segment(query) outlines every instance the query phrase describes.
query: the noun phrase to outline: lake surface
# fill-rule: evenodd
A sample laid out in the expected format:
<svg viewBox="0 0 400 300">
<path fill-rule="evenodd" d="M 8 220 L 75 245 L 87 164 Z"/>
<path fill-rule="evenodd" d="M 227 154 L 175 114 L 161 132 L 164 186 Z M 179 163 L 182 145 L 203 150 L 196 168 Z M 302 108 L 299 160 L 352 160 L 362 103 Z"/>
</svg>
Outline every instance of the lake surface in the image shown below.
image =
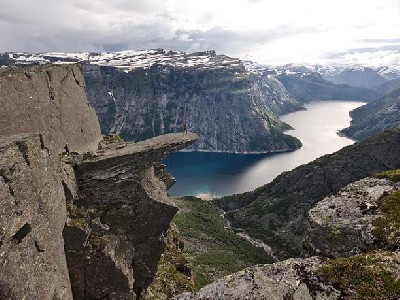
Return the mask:
<svg viewBox="0 0 400 300">
<path fill-rule="evenodd" d="M 299 165 L 307 163 L 319 157 L 336 151 L 355 142 L 350 139 L 337 135 L 338 131 L 350 125 L 349 111 L 364 104 L 363 102 L 345 101 L 316 101 L 305 105 L 306 110 L 295 112 L 282 116 L 281 120 L 289 124 L 296 129 L 285 132 L 296 137 L 303 143 L 303 147 L 296 151 L 272 154 L 240 154 L 197 152 L 179 152 L 168 157 L 163 161 L 167 166 L 168 171 L 176 178 L 177 182 L 168 192 L 171 196 L 193 195 L 205 198 L 240 193 L 253 190 L 258 187 L 271 181 L 282 172 L 291 170 Z"/>
</svg>

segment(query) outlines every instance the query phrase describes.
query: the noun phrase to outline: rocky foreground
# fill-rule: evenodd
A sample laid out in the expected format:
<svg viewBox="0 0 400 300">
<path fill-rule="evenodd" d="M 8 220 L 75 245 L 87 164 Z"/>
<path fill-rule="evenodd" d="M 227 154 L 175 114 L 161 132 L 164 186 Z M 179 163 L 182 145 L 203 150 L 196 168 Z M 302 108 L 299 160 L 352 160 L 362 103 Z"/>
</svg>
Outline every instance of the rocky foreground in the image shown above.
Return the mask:
<svg viewBox="0 0 400 300">
<path fill-rule="evenodd" d="M 400 254 L 398 250 L 400 239 L 400 224 L 397 219 L 400 206 L 400 188 L 399 177 L 386 176 L 393 173 L 400 174 L 398 170 L 394 172 L 378 174 L 378 178 L 366 178 L 348 185 L 336 194 L 322 200 L 308 212 L 309 234 L 303 243 L 309 254 L 314 256 L 307 258 L 294 258 L 268 265 L 255 266 L 225 277 L 201 289 L 196 293 L 183 293 L 173 299 L 292 299 L 296 300 L 311 299 L 398 299 L 400 295 Z"/>
</svg>

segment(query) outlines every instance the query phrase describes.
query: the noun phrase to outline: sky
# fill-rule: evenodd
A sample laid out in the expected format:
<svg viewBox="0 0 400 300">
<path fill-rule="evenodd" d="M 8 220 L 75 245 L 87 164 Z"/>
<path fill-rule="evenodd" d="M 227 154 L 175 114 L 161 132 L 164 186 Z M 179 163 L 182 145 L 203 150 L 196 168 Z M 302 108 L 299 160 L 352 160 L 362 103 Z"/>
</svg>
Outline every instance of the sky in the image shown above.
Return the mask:
<svg viewBox="0 0 400 300">
<path fill-rule="evenodd" d="M 400 0 L 185 0 L 13 0 L 0 0 L 0 52 L 104 52 L 161 48 L 190 52 L 214 50 L 218 53 L 266 64 L 277 65 L 292 63 L 297 64 L 353 64 L 376 65 L 400 64 Z"/>
</svg>

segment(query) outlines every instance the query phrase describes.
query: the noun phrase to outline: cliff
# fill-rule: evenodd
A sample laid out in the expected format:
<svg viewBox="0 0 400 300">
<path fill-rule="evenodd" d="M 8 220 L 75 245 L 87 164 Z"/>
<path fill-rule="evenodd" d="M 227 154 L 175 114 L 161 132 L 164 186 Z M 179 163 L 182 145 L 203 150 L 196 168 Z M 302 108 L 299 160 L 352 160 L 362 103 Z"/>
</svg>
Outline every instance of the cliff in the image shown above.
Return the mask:
<svg viewBox="0 0 400 300">
<path fill-rule="evenodd" d="M 62 169 L 59 159 L 58 153 L 52 143 L 44 135 L 20 135 L 0 138 L 0 275 L 0 299 L 72 299 L 72 295 L 64 249 L 64 243 L 62 235 L 67 213 L 62 182 Z"/>
<path fill-rule="evenodd" d="M 67 142 L 70 150 L 82 152 L 96 150 L 101 138 L 100 127 L 94 110 L 90 105 L 86 96 L 86 87 L 81 67 L 77 65 L 69 65 L 67 66 L 51 66 L 23 68 L 8 68 L 0 70 L 0 136 L 7 136 L 22 133 L 29 133 L 46 132 L 50 135 L 50 139 L 55 143 L 55 149 L 60 152 Z"/>
<path fill-rule="evenodd" d="M 308 164 L 300 166 L 289 172 L 283 173 L 272 182 L 259 188 L 252 192 L 226 197 L 215 201 L 216 205 L 228 211 L 227 216 L 233 227 L 245 229 L 252 236 L 263 240 L 275 250 L 276 255 L 281 258 L 297 256 L 302 252 L 302 241 L 307 232 L 307 212 L 317 203 L 327 196 L 337 192 L 346 185 L 350 183 L 380 171 L 397 168 L 400 166 L 400 133 L 399 129 L 392 129 L 365 141 L 346 147 L 335 153 L 321 157 Z"/>
<path fill-rule="evenodd" d="M 84 65 L 88 90 L 88 96 L 96 110 L 104 133 L 119 134 L 126 140 L 142 140 L 162 134 L 183 131 L 183 122 L 188 121 L 190 130 L 199 134 L 200 140 L 191 149 L 198 150 L 237 152 L 264 152 L 285 151 L 299 148 L 301 144 L 297 139 L 282 133 L 288 126 L 278 119 L 278 114 L 292 111 L 301 107 L 299 103 L 291 97 L 280 82 L 270 77 L 258 77 L 248 73 L 242 66 L 213 66 L 208 68 L 194 67 L 179 67 L 154 65 L 147 69 L 137 69 L 127 72 L 111 67 L 103 67 Z"/>
<path fill-rule="evenodd" d="M 165 183 L 155 176 L 154 168 L 158 168 L 159 161 L 165 156 L 189 145 L 198 138 L 192 133 L 185 135 L 181 133 L 161 136 L 134 144 L 120 145 L 115 148 L 98 151 L 95 155 L 81 161 L 78 157 L 70 162 L 75 167 L 76 181 L 79 188 L 76 192 L 72 191 L 67 201 L 69 216 L 64 232 L 67 258 L 74 298 L 90 298 L 140 296 L 152 281 L 157 269 L 157 265 L 165 246 L 165 237 L 171 221 L 178 209 L 167 197 Z"/>
<path fill-rule="evenodd" d="M 134 299 L 142 294 L 153 279 L 158 261 L 166 243 L 165 236 L 172 218 L 177 210 L 167 197 L 166 190 L 173 180 L 158 162 L 165 156 L 191 144 L 199 138 L 194 134 L 171 134 L 134 144 L 102 142 L 100 151 L 96 146 L 101 137 L 97 118 L 87 100 L 82 72 L 77 65 L 19 68 L 3 71 L 0 75 L 0 98 L 2 102 L 2 117 L 12 123 L 1 129 L 0 150 L 0 298 L 15 299 L 93 299 L 97 298 L 120 299 Z M 60 153 L 67 142 L 72 153 L 68 155 Z"/>
</svg>

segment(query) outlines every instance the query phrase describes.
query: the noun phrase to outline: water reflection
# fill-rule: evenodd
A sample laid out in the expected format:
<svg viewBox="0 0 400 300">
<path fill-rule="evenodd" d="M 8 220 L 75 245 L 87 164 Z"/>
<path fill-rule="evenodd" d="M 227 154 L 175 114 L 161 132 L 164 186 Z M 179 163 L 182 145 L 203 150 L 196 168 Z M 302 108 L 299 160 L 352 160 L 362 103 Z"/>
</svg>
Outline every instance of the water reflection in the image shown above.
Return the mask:
<svg viewBox="0 0 400 300">
<path fill-rule="evenodd" d="M 322 155 L 334 152 L 354 142 L 346 137 L 337 136 L 337 131 L 348 126 L 350 122 L 349 111 L 365 103 L 360 102 L 340 101 L 313 102 L 306 105 L 306 110 L 284 115 L 281 119 L 296 129 L 286 132 L 300 139 L 303 144 L 303 148 L 291 152 L 272 154 L 255 154 L 251 155 L 201 152 L 179 152 L 164 159 L 168 169 L 178 181 L 169 191 L 169 195 L 228 195 L 252 190 L 271 181 L 278 175 L 284 171 L 288 171 L 302 164 L 307 163 Z"/>
</svg>

